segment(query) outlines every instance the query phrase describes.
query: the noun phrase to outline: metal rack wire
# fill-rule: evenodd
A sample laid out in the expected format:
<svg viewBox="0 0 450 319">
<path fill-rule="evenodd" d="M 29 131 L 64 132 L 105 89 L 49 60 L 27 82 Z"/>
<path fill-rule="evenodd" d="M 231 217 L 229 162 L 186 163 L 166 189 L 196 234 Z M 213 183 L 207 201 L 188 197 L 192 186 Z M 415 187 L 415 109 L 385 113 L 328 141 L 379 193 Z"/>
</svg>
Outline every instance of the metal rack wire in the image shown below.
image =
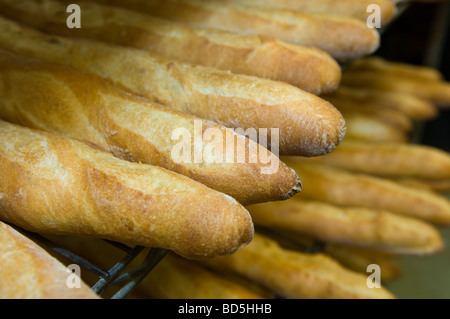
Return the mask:
<svg viewBox="0 0 450 319">
<path fill-rule="evenodd" d="M 164 257 L 170 251 L 165 249 L 153 248 L 147 252 L 144 247 L 140 246 L 130 247 L 121 243 L 107 240 L 102 240 L 106 243 L 115 247 L 127 254 L 120 259 L 110 268 L 105 270 L 94 263 L 52 241 L 37 233 L 29 231 L 12 224 L 8 224 L 12 227 L 37 243 L 61 256 L 66 258 L 72 262 L 98 276 L 98 280 L 91 288 L 97 295 L 102 296 L 112 288 L 119 288 L 114 293 L 110 299 L 122 299 L 126 297 Z M 125 271 L 125 268 L 134 260 L 143 254 L 146 254 L 144 259 L 139 265 Z"/>
</svg>

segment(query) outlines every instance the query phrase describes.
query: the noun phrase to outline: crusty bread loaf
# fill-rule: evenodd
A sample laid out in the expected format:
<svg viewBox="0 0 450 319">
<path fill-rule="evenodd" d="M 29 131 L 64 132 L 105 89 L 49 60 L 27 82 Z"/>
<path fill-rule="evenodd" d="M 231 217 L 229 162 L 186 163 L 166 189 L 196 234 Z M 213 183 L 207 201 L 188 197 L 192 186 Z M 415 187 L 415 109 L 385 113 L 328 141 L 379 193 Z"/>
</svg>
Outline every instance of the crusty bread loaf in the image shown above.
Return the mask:
<svg viewBox="0 0 450 319">
<path fill-rule="evenodd" d="M 288 9 L 301 11 L 306 13 L 321 14 L 328 14 L 348 16 L 356 18 L 366 22 L 372 12 L 368 11 L 369 5 L 377 5 L 380 9 L 380 22 L 382 27 L 389 23 L 394 17 L 397 11 L 396 7 L 391 1 L 387 0 L 313 0 L 267 0 L 263 1 L 259 0 L 231 0 L 234 4 L 258 7 L 262 7 L 272 9 Z M 133 3 L 138 2 L 134 0 Z"/>
<path fill-rule="evenodd" d="M 429 101 L 442 108 L 450 106 L 450 83 L 443 81 L 432 81 L 418 77 L 411 77 L 400 75 L 378 76 L 376 71 L 364 70 L 347 70 L 343 75 L 342 82 L 344 85 L 354 87 L 370 87 L 376 89 L 410 94 Z"/>
<path fill-rule="evenodd" d="M 356 172 L 365 173 L 378 176 L 394 178 L 414 178 L 428 180 L 450 180 L 450 154 L 443 150 L 430 146 L 414 144 L 382 143 L 372 144 L 355 141 L 345 140 L 336 150 L 326 156 L 322 156 L 304 160 L 309 162 L 320 163 Z"/>
<path fill-rule="evenodd" d="M 260 283 L 276 292 L 279 296 L 287 298 L 318 299 L 387 299 L 396 298 L 385 288 L 370 289 L 367 285 L 367 276 L 348 270 L 330 257 L 323 254 L 306 254 L 296 251 L 282 248 L 277 242 L 263 235 L 256 233 L 251 243 L 243 249 L 232 255 L 224 257 L 213 258 L 203 263 L 219 271 L 232 271 Z"/>
<path fill-rule="evenodd" d="M 97 148 L 110 152 L 121 159 L 160 166 L 187 176 L 208 186 L 233 197 L 243 204 L 265 201 L 287 199 L 300 190 L 301 186 L 295 172 L 279 161 L 278 157 L 256 142 L 212 122 L 202 120 L 186 114 L 169 110 L 161 106 L 123 92 L 107 81 L 93 75 L 85 74 L 66 66 L 29 59 L 0 50 L 0 96 L 0 118 L 15 123 L 60 134 L 66 137 L 77 139 Z M 217 155 L 208 160 L 209 154 L 217 151 Z M 176 132 L 180 131 L 188 136 L 177 136 Z M 187 149 L 179 150 L 179 146 L 187 144 Z M 214 135 L 207 139 L 208 130 Z M 199 138 L 202 143 L 198 145 Z"/>
<path fill-rule="evenodd" d="M 394 255 L 384 253 L 376 250 L 363 248 L 332 244 L 327 244 L 324 248 L 324 253 L 329 255 L 347 268 L 360 273 L 367 274 L 367 267 L 374 264 L 380 266 L 380 278 L 383 283 L 391 282 L 397 279 L 402 275 L 403 271 L 401 266 L 396 259 Z"/>
<path fill-rule="evenodd" d="M 241 34 L 264 35 L 276 38 L 286 42 L 306 46 L 316 47 L 327 52 L 336 59 L 350 59 L 373 53 L 379 46 L 380 38 L 377 30 L 369 28 L 365 22 L 347 16 L 310 14 L 292 10 L 274 9 L 241 6 L 234 3 L 223 1 L 181 0 L 142 0 L 133 6 L 158 17 L 190 25 L 195 27 L 212 28 Z M 127 7 L 128 1 L 118 1 L 116 3 Z"/>
<path fill-rule="evenodd" d="M 332 93 L 321 96 L 326 100 L 337 105 L 346 102 L 358 103 L 358 104 L 373 108 L 380 108 L 378 107 L 393 109 L 401 112 L 410 117 L 411 119 L 420 121 L 434 119 L 438 114 L 438 108 L 432 103 L 427 100 L 408 93 L 397 91 L 391 91 L 376 89 L 369 86 L 365 87 L 351 87 L 343 85 L 339 87 L 339 89 Z"/>
<path fill-rule="evenodd" d="M 120 160 L 107 153 L 93 149 L 83 143 L 56 135 L 19 126 L 1 121 L 0 126 L 0 174 L 2 178 L 0 185 L 0 219 L 30 230 L 44 233 L 67 234 L 97 237 L 151 247 L 166 248 L 188 258 L 197 259 L 232 253 L 249 242 L 253 234 L 253 223 L 247 210 L 232 198 L 186 177 L 159 167 Z"/>
<path fill-rule="evenodd" d="M 310 200 L 306 200 L 298 196 L 288 201 L 282 202 L 275 202 L 246 206 L 251 215 L 255 225 L 266 227 L 281 232 L 289 232 L 310 237 L 322 242 L 337 244 L 344 244 L 349 246 L 366 248 L 401 254 L 431 254 L 442 250 L 444 246 L 441 236 L 437 229 L 429 224 L 417 219 L 395 214 L 384 210 L 359 207 L 342 207 L 324 202 Z"/>
<path fill-rule="evenodd" d="M 251 36 L 210 29 L 190 27 L 136 12 L 115 7 L 101 6 L 93 3 L 77 2 L 81 7 L 82 15 L 82 28 L 68 29 L 66 23 L 67 18 L 66 7 L 73 1 L 35 0 L 14 1 L 0 0 L 0 11 L 2 15 L 51 33 L 73 37 L 83 37 L 151 51 L 157 54 L 189 63 L 212 67 L 239 74 L 246 74 L 286 82 L 315 94 L 334 91 L 340 83 L 341 69 L 335 60 L 328 54 L 321 50 L 314 48 L 289 44 L 267 36 Z"/>
<path fill-rule="evenodd" d="M 279 128 L 279 153 L 287 155 L 299 155 L 312 156 L 329 152 L 343 139 L 345 128 L 345 122 L 339 112 L 329 103 L 313 95 L 285 83 L 254 77 L 233 74 L 215 69 L 188 65 L 158 56 L 145 51 L 85 40 L 59 37 L 45 34 L 0 17 L 0 47 L 31 57 L 65 64 L 110 80 L 117 85 L 131 92 L 184 113 L 189 113 L 201 118 L 212 120 L 231 128 L 267 128 L 270 135 L 270 128 Z"/>
<path fill-rule="evenodd" d="M 387 210 L 402 215 L 418 218 L 437 225 L 450 225 L 450 201 L 444 197 L 433 193 L 409 187 L 386 179 L 365 174 L 360 174 L 321 164 L 315 164 L 301 158 L 284 157 L 284 161 L 298 172 L 303 184 L 302 194 L 298 197 L 326 202 L 342 206 L 353 206 Z"/>
<path fill-rule="evenodd" d="M 68 271 L 66 267 L 36 243 L 10 226 L 0 221 L 0 276 L 1 280 L 0 291 L 0 299 L 100 299 L 81 279 L 73 282 L 78 285 L 72 288 L 67 284 L 70 276 L 76 276 Z"/>
<path fill-rule="evenodd" d="M 149 298 L 156 299 L 263 299 L 263 297 L 250 290 L 243 286 L 225 278 L 191 261 L 182 258 L 173 254 L 169 254 L 147 275 L 136 289 L 140 293 Z"/>
</svg>

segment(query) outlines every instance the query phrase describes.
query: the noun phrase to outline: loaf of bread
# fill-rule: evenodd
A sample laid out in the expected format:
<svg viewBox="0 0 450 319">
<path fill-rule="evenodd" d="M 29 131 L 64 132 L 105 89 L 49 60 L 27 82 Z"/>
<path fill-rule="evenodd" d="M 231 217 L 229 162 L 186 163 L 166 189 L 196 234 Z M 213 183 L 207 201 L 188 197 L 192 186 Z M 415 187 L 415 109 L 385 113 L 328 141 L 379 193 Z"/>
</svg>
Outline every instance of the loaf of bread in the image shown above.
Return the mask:
<svg viewBox="0 0 450 319">
<path fill-rule="evenodd" d="M 288 84 L 244 75 L 237 75 L 211 68 L 189 65 L 155 55 L 150 52 L 93 41 L 71 38 L 66 38 L 45 34 L 0 17 L 0 46 L 19 54 L 52 62 L 58 62 L 107 79 L 124 89 L 175 110 L 214 121 L 231 128 L 253 129 L 267 128 L 269 137 L 268 144 L 270 146 L 271 128 L 279 129 L 279 138 L 277 142 L 280 154 L 312 156 L 329 152 L 342 140 L 345 130 L 345 122 L 341 114 L 328 102 Z"/>
<path fill-rule="evenodd" d="M 80 278 L 72 281 L 70 276 L 77 276 L 67 269 L 63 264 L 53 257 L 44 249 L 36 243 L 9 225 L 0 221 L 0 276 L 2 284 L 0 286 L 0 299 L 99 299 L 99 296 L 94 293 Z"/>
<path fill-rule="evenodd" d="M 376 89 L 369 86 L 365 87 L 351 87 L 343 85 L 337 90 L 329 94 L 322 95 L 322 98 L 337 105 L 345 103 L 360 104 L 358 105 L 374 108 L 386 108 L 400 111 L 412 119 L 418 121 L 429 120 L 437 117 L 439 110 L 434 104 L 427 100 L 408 93 L 397 91 L 391 91 Z"/>
<path fill-rule="evenodd" d="M 235 3 L 222 1 L 184 0 L 136 0 L 131 2 L 125 1 L 113 1 L 112 3 L 137 9 L 165 19 L 189 25 L 194 27 L 211 28 L 247 35 L 263 35 L 273 37 L 285 42 L 318 48 L 328 53 L 336 59 L 350 59 L 373 53 L 379 46 L 380 38 L 377 30 L 369 28 L 365 22 L 346 16 L 326 14 L 309 14 L 295 10 L 266 8 L 242 6 Z M 101 2 L 111 4 L 111 1 L 101 0 L 95 0 Z"/>
<path fill-rule="evenodd" d="M 64 65 L 29 59 L 0 50 L 0 96 L 0 118 L 15 123 L 33 128 L 45 130 L 82 141 L 101 150 L 110 152 L 121 159 L 164 167 L 169 170 L 185 175 L 210 187 L 233 197 L 243 204 L 285 199 L 300 191 L 301 185 L 295 172 L 280 161 L 278 157 L 256 142 L 218 124 L 168 109 L 122 91 L 107 81 L 93 75 L 83 73 Z"/>
<path fill-rule="evenodd" d="M 395 127 L 407 133 L 411 132 L 413 127 L 413 123 L 412 119 L 405 114 L 400 111 L 394 109 L 390 109 L 381 107 L 373 107 L 369 105 L 365 104 L 361 105 L 355 102 L 350 100 L 340 101 L 333 101 L 333 105 L 342 113 L 345 119 L 354 115 L 358 116 L 359 115 L 367 117 Z"/>
<path fill-rule="evenodd" d="M 410 139 L 408 132 L 401 128 L 391 123 L 388 123 L 378 118 L 374 118 L 369 114 L 364 114 L 361 112 L 348 112 L 345 114 L 346 130 L 345 140 L 360 141 L 370 143 L 384 143 L 388 142 L 393 143 L 407 143 Z"/>
<path fill-rule="evenodd" d="M 359 207 L 342 207 L 324 202 L 303 199 L 300 195 L 288 201 L 266 203 L 246 206 L 255 224 L 264 227 L 283 233 L 288 232 L 302 236 L 307 236 L 322 242 L 336 244 L 342 244 L 350 246 L 372 249 L 401 254 L 431 254 L 443 250 L 444 244 L 440 234 L 436 228 L 420 220 L 392 213 L 384 210 Z"/>
<path fill-rule="evenodd" d="M 156 166 L 128 162 L 117 158 L 108 153 L 96 150 L 78 141 L 41 131 L 31 129 L 1 121 L 0 126 L 0 172 L 2 179 L 0 186 L 0 219 L 31 231 L 48 233 L 98 237 L 121 242 L 168 249 L 187 258 L 198 259 L 232 253 L 247 244 L 253 236 L 253 223 L 247 210 L 232 198 L 184 176 Z"/>
<path fill-rule="evenodd" d="M 257 0 L 230 0 L 235 4 L 255 7 L 259 7 L 271 9 L 288 9 L 295 10 L 307 13 L 349 16 L 365 21 L 367 21 L 373 11 L 369 10 L 371 5 L 375 5 L 379 7 L 380 16 L 379 16 L 381 27 L 383 27 L 393 20 L 397 11 L 396 7 L 390 0 L 327 0 L 267 0 L 263 1 Z M 132 3 L 138 2 L 136 0 L 132 1 Z"/>
<path fill-rule="evenodd" d="M 337 62 L 327 53 L 319 49 L 286 43 L 267 36 L 240 35 L 233 33 L 211 29 L 194 28 L 138 12 L 115 7 L 97 5 L 93 3 L 77 2 L 81 7 L 82 17 L 82 28 L 67 28 L 66 21 L 68 17 L 67 6 L 74 1 L 43 0 L 39 1 L 29 0 L 20 1 L 2 0 L 0 4 L 0 11 L 2 15 L 51 33 L 72 37 L 82 37 L 151 51 L 159 55 L 193 64 L 208 66 L 239 74 L 246 74 L 288 83 L 315 94 L 334 91 L 340 83 L 341 70 Z M 13 41 L 21 38 L 14 38 Z"/>
<path fill-rule="evenodd" d="M 314 254 L 321 253 L 329 256 L 346 268 L 359 273 L 368 274 L 368 266 L 374 264 L 380 266 L 380 276 L 381 282 L 386 282 L 395 280 L 401 275 L 402 271 L 401 265 L 397 262 L 397 258 L 404 255 L 379 250 L 366 247 L 360 247 L 352 245 L 339 244 L 319 241 L 315 238 L 302 235 L 296 232 L 286 231 L 281 231 L 274 229 L 258 227 L 257 233 L 262 233 L 278 242 L 282 248 L 298 251 L 305 253 Z"/>
<path fill-rule="evenodd" d="M 298 197 L 331 203 L 342 206 L 352 206 L 386 210 L 398 214 L 417 218 L 441 226 L 450 225 L 450 201 L 443 196 L 403 185 L 387 179 L 354 172 L 321 164 L 308 162 L 306 158 L 284 157 L 283 160 L 298 173 L 303 185 L 302 192 Z"/>
<path fill-rule="evenodd" d="M 315 299 L 389 299 L 396 298 L 385 288 L 370 289 L 367 285 L 367 276 L 348 270 L 330 257 L 323 254 L 307 254 L 282 248 L 276 241 L 256 232 L 254 238 L 250 244 L 233 255 L 214 258 L 201 262 L 217 271 L 232 271 L 264 285 L 274 291 L 278 296 L 286 298 Z"/>
<path fill-rule="evenodd" d="M 430 146 L 414 144 L 382 143 L 373 144 L 355 141 L 345 140 L 336 150 L 326 156 L 322 156 L 303 160 L 309 162 L 320 163 L 344 169 L 351 171 L 384 177 L 395 178 L 414 178 L 426 180 L 442 181 L 446 180 L 450 181 L 450 154 L 443 150 Z"/>
<path fill-rule="evenodd" d="M 169 254 L 146 276 L 135 290 L 148 298 L 157 299 L 263 299 L 263 297 L 241 285 L 215 273 L 196 263 L 182 258 L 173 254 Z"/>
</svg>

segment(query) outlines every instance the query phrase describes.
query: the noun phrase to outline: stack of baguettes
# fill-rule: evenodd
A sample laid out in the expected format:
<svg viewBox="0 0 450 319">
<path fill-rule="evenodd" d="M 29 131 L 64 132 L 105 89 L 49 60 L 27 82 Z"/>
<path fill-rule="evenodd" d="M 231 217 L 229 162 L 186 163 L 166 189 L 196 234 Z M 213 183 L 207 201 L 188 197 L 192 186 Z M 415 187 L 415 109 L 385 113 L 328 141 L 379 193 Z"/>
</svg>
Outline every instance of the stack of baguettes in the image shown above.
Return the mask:
<svg viewBox="0 0 450 319">
<path fill-rule="evenodd" d="M 341 209 L 339 205 L 305 201 L 295 193 L 312 184 L 299 166 L 305 158 L 325 157 L 334 152 L 348 132 L 357 134 L 360 124 L 356 121 L 346 122 L 345 111 L 337 109 L 324 98 L 336 93 L 342 79 L 338 62 L 374 53 L 379 44 L 378 31 L 367 27 L 367 0 L 347 0 L 336 6 L 330 0 L 265 1 L 234 0 L 230 1 L 81 1 L 82 25 L 81 29 L 68 29 L 66 23 L 68 2 L 51 0 L 0 1 L 0 149 L 0 220 L 43 234 L 105 266 L 116 256 L 98 238 L 130 244 L 173 250 L 138 287 L 137 292 L 147 298 L 393 298 L 385 288 L 370 289 L 361 270 L 369 262 L 381 264 L 383 280 L 395 276 L 398 270 L 390 259 L 393 253 L 431 253 L 442 248 L 440 237 L 432 226 L 423 221 L 385 210 L 361 207 Z M 56 260 L 6 224 L 2 223 L 1 275 L 0 295 L 5 298 L 99 298 L 85 286 L 76 293 L 66 287 L 63 262 Z M 230 162 L 175 161 L 171 152 L 176 144 L 172 134 L 179 129 L 195 137 L 198 122 L 202 134 L 211 129 L 220 130 L 224 153 L 232 153 Z M 279 128 L 279 136 L 268 135 L 267 145 L 279 138 L 279 152 L 293 167 L 279 161 L 278 170 L 271 174 L 261 173 L 278 157 L 271 150 L 232 130 L 238 128 Z M 428 207 L 436 221 L 445 221 L 446 205 L 440 198 L 433 207 L 427 197 L 408 193 L 403 199 L 417 210 L 417 217 Z M 270 161 L 238 163 L 234 145 L 244 145 L 246 154 L 253 150 L 266 155 Z M 320 254 L 308 254 L 295 249 L 298 242 L 308 245 L 312 239 L 327 243 Z M 210 140 L 191 140 L 185 147 L 207 154 L 216 145 Z M 394 17 L 395 7 L 390 1 L 376 0 L 381 9 L 383 26 Z M 294 235 L 287 242 L 255 230 L 253 225 L 268 226 L 272 230 Z M 56 276 L 41 267 L 50 263 Z M 319 175 L 312 183 L 329 182 Z M 293 206 L 285 210 L 283 204 Z"/>
</svg>

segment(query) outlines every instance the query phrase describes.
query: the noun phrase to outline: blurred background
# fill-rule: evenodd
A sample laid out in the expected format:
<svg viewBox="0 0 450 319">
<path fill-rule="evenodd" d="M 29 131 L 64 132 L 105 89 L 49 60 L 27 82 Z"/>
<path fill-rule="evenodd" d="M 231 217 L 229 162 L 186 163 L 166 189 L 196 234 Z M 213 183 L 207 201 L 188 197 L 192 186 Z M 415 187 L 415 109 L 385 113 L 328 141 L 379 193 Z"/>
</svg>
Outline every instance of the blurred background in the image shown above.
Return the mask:
<svg viewBox="0 0 450 319">
<path fill-rule="evenodd" d="M 441 3 L 420 3 L 414 2 L 407 6 L 405 10 L 384 32 L 381 41 L 381 45 L 376 54 L 389 60 L 405 62 L 413 64 L 431 66 L 441 71 L 448 82 L 450 79 L 450 1 L 445 1 Z M 434 120 L 426 122 L 421 129 L 419 142 L 423 144 L 431 145 L 445 150 L 450 152 L 450 110 L 446 110 L 441 112 L 440 116 Z"/>
<path fill-rule="evenodd" d="M 442 3 L 413 3 L 408 6 L 400 17 L 395 21 L 383 32 L 380 49 L 375 54 L 392 61 L 406 62 L 411 64 L 432 66 L 442 72 L 446 80 L 450 80 L 450 0 Z M 441 229 L 447 249 L 440 253 L 428 257 L 412 256 L 402 257 L 399 261 L 403 268 L 403 275 L 397 280 L 387 285 L 390 290 L 399 297 L 404 298 L 450 299 L 450 248 L 450 229 Z M 417 143 L 434 146 L 450 152 L 450 109 L 441 111 L 440 116 L 417 127 Z"/>
</svg>

